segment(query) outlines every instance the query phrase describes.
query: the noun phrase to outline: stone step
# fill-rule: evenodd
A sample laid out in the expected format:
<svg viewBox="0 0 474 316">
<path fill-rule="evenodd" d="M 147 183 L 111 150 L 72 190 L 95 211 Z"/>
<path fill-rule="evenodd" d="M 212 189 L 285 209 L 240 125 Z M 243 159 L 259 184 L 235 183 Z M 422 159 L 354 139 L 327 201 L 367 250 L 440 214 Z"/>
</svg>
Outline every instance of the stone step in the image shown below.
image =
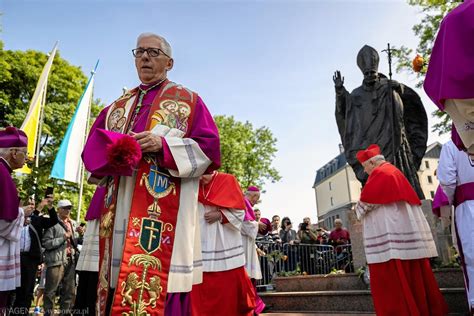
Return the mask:
<svg viewBox="0 0 474 316">
<path fill-rule="evenodd" d="M 317 291 L 359 290 L 367 290 L 367 286 L 363 282 L 356 273 L 349 273 L 345 274 L 313 275 L 302 276 L 282 277 L 277 277 L 272 280 L 276 291 L 281 292 L 294 292 Z M 464 287 L 464 280 L 462 272 L 460 269 L 442 269 L 440 270 L 435 270 L 434 274 L 440 288 L 460 288 Z"/>
<path fill-rule="evenodd" d="M 315 313 L 315 309 L 320 313 L 328 313 L 332 312 L 345 313 L 351 312 L 366 313 L 374 313 L 374 309 L 371 294 L 369 290 L 339 290 L 337 291 L 322 291 L 278 292 L 272 292 L 258 293 L 266 304 L 272 307 L 271 311 L 275 313 L 280 312 L 290 311 L 294 313 L 309 312 Z M 464 288 L 440 288 L 448 304 L 450 313 L 459 314 L 463 314 L 467 312 L 467 303 Z"/>
</svg>

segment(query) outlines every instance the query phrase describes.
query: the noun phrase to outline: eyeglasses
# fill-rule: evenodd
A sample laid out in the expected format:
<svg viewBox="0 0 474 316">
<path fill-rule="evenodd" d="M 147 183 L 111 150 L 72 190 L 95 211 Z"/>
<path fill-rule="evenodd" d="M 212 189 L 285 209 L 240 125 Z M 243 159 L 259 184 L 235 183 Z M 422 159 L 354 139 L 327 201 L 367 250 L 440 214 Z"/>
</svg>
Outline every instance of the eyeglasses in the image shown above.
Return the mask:
<svg viewBox="0 0 474 316">
<path fill-rule="evenodd" d="M 28 150 L 15 149 L 11 149 L 16 152 L 20 152 L 24 154 L 26 157 L 28 152 L 26 151 Z"/>
<path fill-rule="evenodd" d="M 137 48 L 132 50 L 134 57 L 139 58 L 143 56 L 145 52 L 147 53 L 149 57 L 157 57 L 161 54 L 160 53 L 170 58 L 164 51 L 159 48 Z"/>
</svg>

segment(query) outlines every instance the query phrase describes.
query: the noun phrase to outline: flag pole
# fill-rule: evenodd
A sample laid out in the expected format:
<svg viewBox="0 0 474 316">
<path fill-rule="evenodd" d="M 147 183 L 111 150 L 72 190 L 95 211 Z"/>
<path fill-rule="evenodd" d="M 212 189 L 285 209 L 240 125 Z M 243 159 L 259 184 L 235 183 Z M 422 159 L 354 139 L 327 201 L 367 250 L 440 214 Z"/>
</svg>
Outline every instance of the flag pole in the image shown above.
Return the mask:
<svg viewBox="0 0 474 316">
<path fill-rule="evenodd" d="M 43 125 L 44 115 L 44 109 L 46 101 L 47 85 L 45 85 L 43 91 L 42 96 L 42 100 L 40 104 L 40 115 L 37 133 L 36 132 L 37 138 L 35 156 L 35 168 L 39 168 L 39 158 L 41 146 L 42 129 Z M 48 76 L 46 80 L 50 77 Z"/>
<path fill-rule="evenodd" d="M 45 84 L 44 87 L 42 95 L 42 100 L 40 104 L 40 113 L 39 124 L 38 129 L 36 133 L 37 137 L 35 157 L 35 167 L 38 168 L 39 166 L 39 157 L 41 146 L 42 129 L 43 125 L 44 117 L 44 108 L 46 103 L 47 89 L 47 84 L 49 77 L 49 71 L 46 76 Z M 59 41 L 56 41 L 55 46 L 53 49 L 57 47 Z M 52 52 L 48 54 L 48 58 L 49 57 Z M 53 62 L 54 64 L 54 59 Z"/>
<path fill-rule="evenodd" d="M 81 175 L 80 179 L 79 188 L 78 207 L 77 211 L 76 222 L 79 223 L 82 206 L 83 190 L 84 184 L 85 170 L 83 162 L 81 162 L 80 167 L 80 175 Z M 86 126 L 86 130 L 89 130 L 90 117 L 91 113 L 91 108 L 93 100 L 93 90 L 92 92 L 92 96 L 91 96 L 89 105 Z M 91 72 L 91 76 L 94 76 L 96 72 L 99 62 L 99 60 L 97 60 L 96 64 L 93 71 Z M 84 145 L 88 135 L 86 132 L 84 135 Z"/>
<path fill-rule="evenodd" d="M 81 163 L 80 173 L 81 171 L 80 186 L 79 191 L 78 206 L 76 219 L 76 223 L 79 224 L 82 205 L 83 188 L 84 184 L 84 170 L 82 165 Z"/>
</svg>

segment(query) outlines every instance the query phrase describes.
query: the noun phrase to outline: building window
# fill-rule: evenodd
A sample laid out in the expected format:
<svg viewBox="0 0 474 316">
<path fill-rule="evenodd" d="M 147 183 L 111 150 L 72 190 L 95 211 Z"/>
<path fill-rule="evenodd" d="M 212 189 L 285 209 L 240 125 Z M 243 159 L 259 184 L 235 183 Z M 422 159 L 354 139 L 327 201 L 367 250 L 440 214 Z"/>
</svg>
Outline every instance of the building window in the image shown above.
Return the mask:
<svg viewBox="0 0 474 316">
<path fill-rule="evenodd" d="M 431 198 L 434 199 L 435 194 L 434 191 L 430 191 Z"/>
<path fill-rule="evenodd" d="M 333 183 L 329 182 L 329 190 L 332 190 L 332 184 Z"/>
<path fill-rule="evenodd" d="M 432 176 L 427 176 L 428 182 L 428 183 L 432 184 L 433 183 Z"/>
<path fill-rule="evenodd" d="M 335 205 L 334 204 L 333 199 L 333 197 L 330 198 L 331 206 Z"/>
<path fill-rule="evenodd" d="M 425 160 L 425 166 L 428 170 L 430 168 L 429 165 L 429 161 Z"/>
</svg>

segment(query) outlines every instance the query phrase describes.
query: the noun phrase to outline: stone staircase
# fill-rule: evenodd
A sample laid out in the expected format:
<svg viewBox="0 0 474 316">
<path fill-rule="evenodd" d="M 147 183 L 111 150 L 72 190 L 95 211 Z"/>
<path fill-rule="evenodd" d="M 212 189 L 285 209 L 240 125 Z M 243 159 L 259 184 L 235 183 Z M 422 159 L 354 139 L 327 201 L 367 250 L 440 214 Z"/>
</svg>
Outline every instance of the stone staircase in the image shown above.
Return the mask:
<svg viewBox="0 0 474 316">
<path fill-rule="evenodd" d="M 374 315 L 374 309 L 371 294 L 367 287 L 356 274 L 323 275 L 284 277 L 278 277 L 273 280 L 275 291 L 263 292 L 259 293 L 264 302 L 272 307 L 268 313 L 280 313 L 286 315 L 299 315 L 295 313 L 303 313 L 307 315 Z M 462 272 L 458 269 L 443 269 L 434 272 L 442 293 L 448 304 L 451 315 L 464 315 L 468 312 Z"/>
</svg>

